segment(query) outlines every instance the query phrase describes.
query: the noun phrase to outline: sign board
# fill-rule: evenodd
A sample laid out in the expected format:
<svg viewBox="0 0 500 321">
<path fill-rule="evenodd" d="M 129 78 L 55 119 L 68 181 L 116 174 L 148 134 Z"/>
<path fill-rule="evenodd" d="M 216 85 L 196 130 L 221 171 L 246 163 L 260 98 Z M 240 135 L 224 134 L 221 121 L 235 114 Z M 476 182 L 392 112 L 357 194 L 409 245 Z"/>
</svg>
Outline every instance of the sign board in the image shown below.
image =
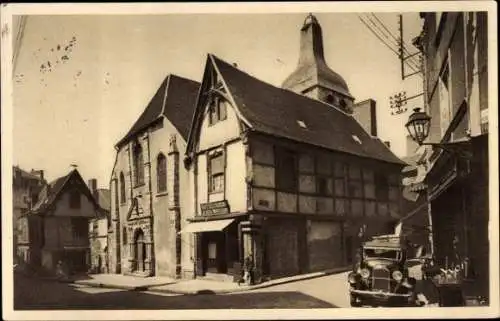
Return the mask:
<svg viewBox="0 0 500 321">
<path fill-rule="evenodd" d="M 227 214 L 230 212 L 228 203 L 226 200 L 222 200 L 222 201 L 200 204 L 201 212 L 202 215 L 216 215 Z"/>
</svg>

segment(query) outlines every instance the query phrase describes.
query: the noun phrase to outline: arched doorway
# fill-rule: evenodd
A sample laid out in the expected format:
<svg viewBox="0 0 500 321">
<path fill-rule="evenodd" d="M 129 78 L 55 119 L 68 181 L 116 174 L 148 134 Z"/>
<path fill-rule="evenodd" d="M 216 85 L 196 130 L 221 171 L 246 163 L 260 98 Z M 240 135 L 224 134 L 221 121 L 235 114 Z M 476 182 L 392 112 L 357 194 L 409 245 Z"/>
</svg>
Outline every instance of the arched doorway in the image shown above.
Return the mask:
<svg viewBox="0 0 500 321">
<path fill-rule="evenodd" d="M 136 264 L 135 267 L 135 271 L 140 272 L 144 272 L 145 270 L 145 263 L 146 255 L 144 239 L 144 233 L 141 228 L 135 231 L 134 240 L 134 260 Z"/>
</svg>

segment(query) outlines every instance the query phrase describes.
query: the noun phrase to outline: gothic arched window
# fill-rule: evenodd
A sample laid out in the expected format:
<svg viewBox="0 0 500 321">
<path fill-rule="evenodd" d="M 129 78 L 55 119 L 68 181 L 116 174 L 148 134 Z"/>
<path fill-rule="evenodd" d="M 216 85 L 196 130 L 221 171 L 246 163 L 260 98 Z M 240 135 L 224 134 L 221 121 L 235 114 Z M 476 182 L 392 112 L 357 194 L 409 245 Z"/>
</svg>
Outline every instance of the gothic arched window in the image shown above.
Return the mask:
<svg viewBox="0 0 500 321">
<path fill-rule="evenodd" d="M 167 164 L 166 157 L 161 153 L 160 153 L 157 158 L 157 191 L 160 192 L 165 192 L 167 189 Z"/>
<path fill-rule="evenodd" d="M 125 203 L 126 199 L 125 186 L 125 181 L 123 172 L 121 172 L 120 175 L 119 179 L 120 195 L 120 199 L 121 203 Z"/>
<path fill-rule="evenodd" d="M 114 197 L 115 207 L 118 208 L 119 206 L 119 190 L 120 192 L 119 187 L 120 189 L 119 183 L 120 183 L 115 177 L 114 182 L 114 191 L 115 195 Z"/>
<path fill-rule="evenodd" d="M 136 185 L 140 185 L 144 183 L 144 169 L 143 156 L 143 152 L 142 148 L 140 144 L 136 144 L 134 147 L 133 152 L 133 161 L 134 171 L 135 183 Z"/>
</svg>

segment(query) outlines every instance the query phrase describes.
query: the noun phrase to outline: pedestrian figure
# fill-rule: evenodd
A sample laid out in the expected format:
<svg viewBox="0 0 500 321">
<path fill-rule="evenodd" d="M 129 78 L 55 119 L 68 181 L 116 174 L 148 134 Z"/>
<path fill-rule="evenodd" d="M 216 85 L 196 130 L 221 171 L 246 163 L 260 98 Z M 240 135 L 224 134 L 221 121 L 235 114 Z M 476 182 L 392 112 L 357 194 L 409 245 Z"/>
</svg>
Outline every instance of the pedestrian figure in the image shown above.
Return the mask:
<svg viewBox="0 0 500 321">
<path fill-rule="evenodd" d="M 59 260 L 56 266 L 56 274 L 57 278 L 62 279 L 63 279 L 67 278 L 67 274 L 65 270 L 65 266 L 64 266 L 62 261 L 60 260 Z"/>
<path fill-rule="evenodd" d="M 251 252 L 246 258 L 244 262 L 244 277 L 243 277 L 245 284 L 250 285 L 252 285 L 254 281 L 253 278 L 254 267 L 253 256 Z"/>
</svg>

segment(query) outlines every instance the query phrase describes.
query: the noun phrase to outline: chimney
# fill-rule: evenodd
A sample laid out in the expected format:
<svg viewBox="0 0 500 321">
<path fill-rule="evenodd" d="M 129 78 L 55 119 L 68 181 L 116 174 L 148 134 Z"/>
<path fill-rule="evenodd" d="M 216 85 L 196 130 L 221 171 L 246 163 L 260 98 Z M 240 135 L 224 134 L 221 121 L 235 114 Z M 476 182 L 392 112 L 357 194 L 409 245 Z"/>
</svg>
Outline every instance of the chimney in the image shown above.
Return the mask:
<svg viewBox="0 0 500 321">
<path fill-rule="evenodd" d="M 92 195 L 96 201 L 98 201 L 97 188 L 97 179 L 90 179 L 88 182 L 88 186 L 92 194 Z"/>
<path fill-rule="evenodd" d="M 390 141 L 384 141 L 384 143 L 390 150 L 391 145 Z"/>
<path fill-rule="evenodd" d="M 36 170 L 32 169 L 31 171 L 31 175 L 32 174 L 40 178 L 41 181 L 45 180 L 44 179 L 44 170 Z"/>
<path fill-rule="evenodd" d="M 353 109 L 353 117 L 358 121 L 368 134 L 372 136 L 377 136 L 377 132 L 376 109 L 376 101 L 372 99 L 367 99 L 367 100 L 354 104 Z"/>
</svg>

